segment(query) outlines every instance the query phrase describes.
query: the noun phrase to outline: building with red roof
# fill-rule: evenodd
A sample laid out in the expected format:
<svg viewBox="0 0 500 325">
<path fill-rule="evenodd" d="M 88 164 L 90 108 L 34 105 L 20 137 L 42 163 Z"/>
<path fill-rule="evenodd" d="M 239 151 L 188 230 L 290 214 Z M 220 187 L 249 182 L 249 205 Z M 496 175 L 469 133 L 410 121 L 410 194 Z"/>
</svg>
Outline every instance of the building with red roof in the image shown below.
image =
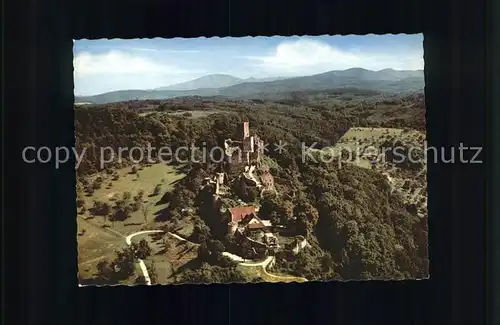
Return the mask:
<svg viewBox="0 0 500 325">
<path fill-rule="evenodd" d="M 229 208 L 230 218 L 230 222 L 239 222 L 249 215 L 255 215 L 256 213 L 256 207 L 254 206 L 243 206 L 239 207 Z"/>
</svg>

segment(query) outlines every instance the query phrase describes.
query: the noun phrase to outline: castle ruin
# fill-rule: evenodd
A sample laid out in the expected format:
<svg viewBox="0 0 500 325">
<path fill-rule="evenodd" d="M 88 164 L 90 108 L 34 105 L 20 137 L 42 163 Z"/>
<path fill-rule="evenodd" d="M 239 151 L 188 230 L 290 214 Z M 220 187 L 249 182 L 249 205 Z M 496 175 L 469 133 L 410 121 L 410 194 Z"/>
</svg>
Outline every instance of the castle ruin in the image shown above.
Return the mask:
<svg viewBox="0 0 500 325">
<path fill-rule="evenodd" d="M 240 126 L 238 136 L 236 140 L 230 139 L 226 139 L 224 143 L 225 155 L 225 160 L 230 166 L 237 165 L 250 165 L 259 162 L 263 153 L 264 155 L 264 141 L 257 135 L 251 135 L 248 121 L 244 121 Z"/>
</svg>

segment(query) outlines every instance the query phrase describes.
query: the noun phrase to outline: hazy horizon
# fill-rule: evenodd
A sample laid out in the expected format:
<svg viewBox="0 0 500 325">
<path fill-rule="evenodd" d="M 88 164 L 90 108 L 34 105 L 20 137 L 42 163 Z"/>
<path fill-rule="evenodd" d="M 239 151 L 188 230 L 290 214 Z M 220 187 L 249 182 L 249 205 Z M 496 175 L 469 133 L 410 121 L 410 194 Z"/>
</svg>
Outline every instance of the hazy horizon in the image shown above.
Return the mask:
<svg viewBox="0 0 500 325">
<path fill-rule="evenodd" d="M 423 70 L 423 34 L 399 35 L 376 35 L 267 37 L 166 39 L 162 38 L 125 40 L 118 39 L 108 40 L 75 40 L 74 45 L 74 91 L 76 96 L 89 96 L 114 91 L 134 89 L 146 90 L 169 86 L 209 75 L 222 74 L 244 79 L 253 78 L 286 78 L 318 74 L 334 70 L 344 70 L 352 68 L 360 68 L 376 71 L 387 69 L 402 70 Z"/>
</svg>

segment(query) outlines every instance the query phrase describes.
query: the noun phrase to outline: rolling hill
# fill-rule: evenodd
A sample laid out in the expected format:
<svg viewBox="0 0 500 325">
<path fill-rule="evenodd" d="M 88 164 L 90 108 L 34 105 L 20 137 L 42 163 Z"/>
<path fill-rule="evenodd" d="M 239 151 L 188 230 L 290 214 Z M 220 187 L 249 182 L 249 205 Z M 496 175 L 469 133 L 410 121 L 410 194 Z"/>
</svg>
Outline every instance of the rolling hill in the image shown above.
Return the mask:
<svg viewBox="0 0 500 325">
<path fill-rule="evenodd" d="M 222 74 L 212 74 L 214 75 L 209 75 L 186 82 L 181 83 L 165 87 L 161 87 L 154 90 L 174 90 L 178 91 L 191 90 L 203 88 L 220 88 L 232 86 L 239 83 L 244 82 L 244 79 L 239 78 L 228 75 Z"/>
<path fill-rule="evenodd" d="M 374 71 L 358 68 L 339 71 L 330 71 L 325 73 L 309 76 L 289 78 L 269 81 L 257 80 L 251 81 L 237 78 L 227 75 L 213 75 L 204 77 L 185 83 L 171 86 L 166 89 L 144 90 L 125 90 L 106 93 L 93 96 L 75 97 L 75 103 L 88 102 L 96 104 L 102 104 L 130 100 L 163 99 L 187 96 L 222 96 L 232 98 L 248 98 L 262 93 L 271 94 L 303 90 L 324 90 L 340 88 L 354 88 L 374 90 L 382 92 L 403 93 L 424 90 L 424 74 L 422 70 L 410 71 L 400 71 L 389 69 Z M 224 84 L 228 85 L 235 81 L 234 85 L 217 87 Z M 196 90 L 188 88 L 200 86 Z"/>
<path fill-rule="evenodd" d="M 230 75 L 222 74 L 214 74 L 202 77 L 189 81 L 164 87 L 157 88 L 153 90 L 165 90 L 184 91 L 188 90 L 221 88 L 228 87 L 239 84 L 249 82 L 267 82 L 286 79 L 286 78 L 270 77 L 272 78 L 253 78 L 253 77 L 245 79 L 238 78 Z"/>
</svg>

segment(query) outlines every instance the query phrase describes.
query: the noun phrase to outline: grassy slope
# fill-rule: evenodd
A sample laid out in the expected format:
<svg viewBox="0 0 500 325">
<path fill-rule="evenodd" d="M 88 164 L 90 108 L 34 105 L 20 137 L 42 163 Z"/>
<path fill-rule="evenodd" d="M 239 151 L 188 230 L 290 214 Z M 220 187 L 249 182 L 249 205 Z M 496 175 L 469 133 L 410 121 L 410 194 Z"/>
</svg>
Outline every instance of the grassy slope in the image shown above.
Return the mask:
<svg viewBox="0 0 500 325">
<path fill-rule="evenodd" d="M 105 187 L 97 190 L 92 196 L 83 197 L 86 203 L 86 207 L 91 207 L 94 200 L 112 203 L 112 198 L 115 194 L 119 199 L 125 191 L 131 192 L 132 196 L 136 195 L 139 190 L 144 189 L 147 203 L 152 204 L 149 213 L 148 223 L 145 225 L 143 215 L 141 211 L 137 211 L 132 213 L 130 218 L 123 222 L 116 221 L 115 223 L 107 222 L 111 231 L 101 228 L 105 223 L 104 218 L 98 216 L 87 220 L 86 219 L 90 217 L 88 213 L 78 216 L 78 247 L 80 271 L 80 275 L 84 278 L 90 277 L 95 271 L 95 267 L 100 260 L 114 258 L 114 251 L 122 248 L 126 246 L 124 238 L 110 232 L 115 231 L 125 235 L 144 229 L 160 227 L 161 225 L 154 221 L 154 215 L 167 205 L 154 205 L 162 197 L 163 193 L 172 189 L 172 184 L 183 177 L 185 175 L 177 173 L 175 169 L 171 166 L 160 164 L 156 164 L 139 171 L 139 179 L 134 175 L 129 174 L 131 168 L 124 168 L 117 171 L 120 175 L 120 179 L 114 182 L 110 189 Z M 152 197 L 146 197 L 162 179 L 165 179 L 162 191 L 158 196 Z M 85 229 L 85 234 L 81 235 L 82 229 Z M 106 181 L 102 184 L 107 185 L 109 181 Z"/>
</svg>

